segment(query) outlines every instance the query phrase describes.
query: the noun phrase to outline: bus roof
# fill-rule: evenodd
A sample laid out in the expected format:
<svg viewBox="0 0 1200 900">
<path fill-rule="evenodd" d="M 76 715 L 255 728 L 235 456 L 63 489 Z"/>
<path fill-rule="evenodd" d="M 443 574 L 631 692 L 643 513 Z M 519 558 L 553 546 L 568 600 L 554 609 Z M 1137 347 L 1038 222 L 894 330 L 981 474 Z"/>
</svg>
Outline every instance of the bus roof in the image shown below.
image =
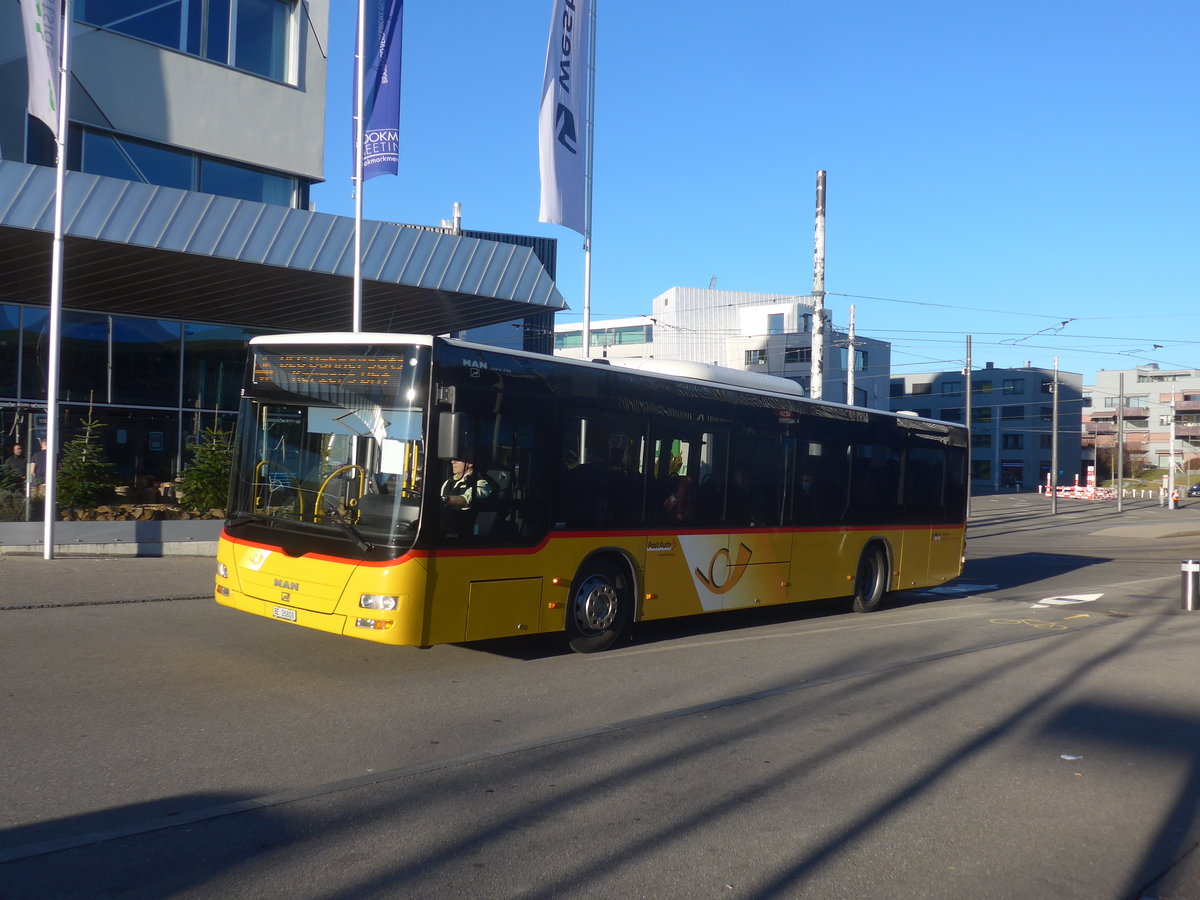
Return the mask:
<svg viewBox="0 0 1200 900">
<path fill-rule="evenodd" d="M 249 343 L 253 346 L 295 344 L 331 345 L 336 344 L 383 344 L 432 346 L 434 338 L 428 335 L 365 332 L 314 332 L 310 333 L 292 333 L 264 335 L 252 338 Z"/>
<path fill-rule="evenodd" d="M 313 332 L 264 335 L 250 339 L 251 346 L 299 344 L 325 345 L 370 344 L 381 345 L 432 346 L 437 339 L 455 346 L 540 360 L 549 360 L 562 365 L 598 368 L 618 368 L 632 370 L 650 377 L 686 380 L 738 390 L 745 390 L 802 399 L 810 403 L 849 409 L 858 409 L 889 417 L 931 422 L 958 427 L 965 427 L 958 423 L 918 416 L 910 411 L 896 412 L 866 407 L 856 407 L 834 401 L 811 398 L 800 385 L 790 379 L 691 361 L 656 358 L 630 358 L 599 361 L 557 356 L 430 335 L 369 332 Z"/>
</svg>

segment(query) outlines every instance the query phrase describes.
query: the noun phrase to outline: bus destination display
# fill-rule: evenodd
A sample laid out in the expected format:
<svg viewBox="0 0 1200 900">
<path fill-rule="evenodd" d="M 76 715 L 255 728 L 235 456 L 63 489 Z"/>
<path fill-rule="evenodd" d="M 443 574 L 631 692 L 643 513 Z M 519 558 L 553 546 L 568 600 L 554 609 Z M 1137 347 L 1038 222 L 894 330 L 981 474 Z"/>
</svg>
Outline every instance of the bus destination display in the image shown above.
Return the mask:
<svg viewBox="0 0 1200 900">
<path fill-rule="evenodd" d="M 333 385 L 349 387 L 368 387 L 385 391 L 404 386 L 412 377 L 408 370 L 416 361 L 399 356 L 389 357 L 304 354 L 272 354 L 256 353 L 254 367 L 254 384 L 272 384 L 286 388 L 302 385 Z"/>
</svg>

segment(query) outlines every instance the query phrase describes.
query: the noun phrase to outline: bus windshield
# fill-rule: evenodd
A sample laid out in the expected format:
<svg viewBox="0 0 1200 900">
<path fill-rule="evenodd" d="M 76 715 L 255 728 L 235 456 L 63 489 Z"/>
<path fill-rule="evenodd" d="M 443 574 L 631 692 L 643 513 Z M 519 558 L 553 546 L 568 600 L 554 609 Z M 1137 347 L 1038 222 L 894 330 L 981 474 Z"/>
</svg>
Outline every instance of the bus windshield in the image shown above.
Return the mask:
<svg viewBox="0 0 1200 900">
<path fill-rule="evenodd" d="M 420 508 L 428 384 L 428 348 L 390 346 L 373 355 L 361 347 L 339 353 L 339 348 L 256 348 L 247 380 L 239 426 L 231 520 L 267 522 L 286 529 L 340 535 L 365 550 L 381 545 L 407 547 L 414 541 Z"/>
</svg>

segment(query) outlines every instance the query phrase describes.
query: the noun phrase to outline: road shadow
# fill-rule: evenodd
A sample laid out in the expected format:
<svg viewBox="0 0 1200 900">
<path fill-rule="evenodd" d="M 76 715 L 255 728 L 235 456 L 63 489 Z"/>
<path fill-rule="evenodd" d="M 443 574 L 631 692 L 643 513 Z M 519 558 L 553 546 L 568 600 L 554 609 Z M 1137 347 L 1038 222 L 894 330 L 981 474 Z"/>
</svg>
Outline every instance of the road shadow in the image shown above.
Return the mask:
<svg viewBox="0 0 1200 900">
<path fill-rule="evenodd" d="M 1026 586 L 1112 561 L 1112 557 L 1075 555 L 1034 552 L 1027 552 L 966 560 L 961 577 L 948 582 L 947 588 L 961 583 L 980 585 L 992 585 L 1001 590 Z"/>
<path fill-rule="evenodd" d="M 645 646 L 672 641 L 706 636 L 723 637 L 739 632 L 788 622 L 809 621 L 850 614 L 850 597 L 703 613 L 683 617 L 637 622 L 614 648 Z M 534 661 L 552 657 L 573 655 L 562 632 L 480 641 L 455 645 L 462 648 L 523 661 Z M 889 596 L 888 605 L 909 605 L 898 592 Z M 894 597 L 899 602 L 891 604 Z"/>
<path fill-rule="evenodd" d="M 1102 699 L 1074 704 L 1048 722 L 1044 730 L 1047 736 L 1058 740 L 1069 739 L 1077 746 L 1082 743 L 1105 745 L 1125 759 L 1139 761 L 1143 766 L 1161 762 L 1184 770 L 1182 781 L 1155 833 L 1148 834 L 1140 865 L 1119 891 L 1118 896 L 1134 898 L 1183 896 L 1177 892 L 1183 887 L 1172 871 L 1178 863 L 1196 849 L 1195 827 L 1200 811 L 1200 717 L 1180 714 L 1174 710 L 1130 707 Z"/>
<path fill-rule="evenodd" d="M 747 692 L 733 689 L 701 707 L 680 709 L 541 744 L 533 743 L 418 772 L 401 769 L 255 801 L 217 795 L 208 799 L 217 807 L 185 829 L 161 815 L 164 801 L 146 806 L 157 818 L 128 833 L 75 844 L 65 854 L 23 859 L 0 870 L 13 896 L 167 896 L 180 894 L 260 896 L 303 895 L 348 898 L 407 896 L 519 896 L 549 900 L 590 889 L 589 896 L 684 896 L 668 890 L 697 882 L 686 872 L 689 857 L 701 865 L 719 851 L 694 836 L 731 837 L 761 805 L 768 812 L 787 797 L 789 830 L 777 833 L 777 852 L 743 861 L 730 849 L 728 881 L 746 898 L 822 896 L 808 891 L 828 864 L 851 855 L 869 864 L 879 839 L 1015 731 L 1044 716 L 1066 692 L 1152 636 L 1155 622 L 1133 628 L 1110 646 L 1092 647 L 1050 681 L 1029 680 L 1058 648 L 1070 646 L 1047 634 L 1018 641 L 1021 651 L 979 661 L 931 691 L 920 690 L 861 718 L 852 712 L 876 701 L 920 660 L 878 661 L 867 647 L 847 672 L 845 661 Z M 897 776 L 871 790 L 873 766 L 858 755 L 864 747 L 881 746 L 957 699 L 988 688 L 1005 677 L 1036 685 L 1025 697 L 955 738 L 947 732 L 938 752 L 907 760 Z M 1147 728 L 1162 736 L 1162 753 L 1192 753 L 1200 743 L 1200 720 L 1100 704 L 1075 706 L 1051 721 L 1051 733 L 1092 734 L 1120 745 Z M 1160 852 L 1147 853 L 1136 877 L 1158 874 L 1196 818 L 1198 788 L 1195 765 L 1173 813 L 1159 827 Z M 813 777 L 834 778 L 856 788 L 851 811 L 814 830 L 804 824 Z M 796 696 L 820 684 L 808 702 L 763 703 L 752 716 L 718 714 L 789 694 Z M 817 741 L 819 710 L 846 711 Z M 700 773 L 710 777 L 707 790 L 684 790 Z M 139 806 L 114 811 L 137 823 Z M 88 818 L 58 823 L 75 832 Z M 976 885 L 976 896 L 999 896 Z"/>
</svg>

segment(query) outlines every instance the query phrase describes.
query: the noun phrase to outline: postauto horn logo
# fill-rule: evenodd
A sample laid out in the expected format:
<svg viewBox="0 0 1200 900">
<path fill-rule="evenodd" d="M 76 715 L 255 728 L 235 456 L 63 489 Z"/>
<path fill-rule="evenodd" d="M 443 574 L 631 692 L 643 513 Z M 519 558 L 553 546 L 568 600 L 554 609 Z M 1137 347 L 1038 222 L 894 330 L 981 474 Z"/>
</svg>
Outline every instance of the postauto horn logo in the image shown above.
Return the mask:
<svg viewBox="0 0 1200 900">
<path fill-rule="evenodd" d="M 723 547 L 717 550 L 710 559 L 707 575 L 698 568 L 694 570 L 697 577 L 712 593 L 720 595 L 732 590 L 745 574 L 753 551 L 742 542 L 738 548 L 737 557 L 734 561 L 729 550 Z M 724 576 L 727 580 L 720 582 L 716 573 L 720 568 L 725 568 Z"/>
</svg>

